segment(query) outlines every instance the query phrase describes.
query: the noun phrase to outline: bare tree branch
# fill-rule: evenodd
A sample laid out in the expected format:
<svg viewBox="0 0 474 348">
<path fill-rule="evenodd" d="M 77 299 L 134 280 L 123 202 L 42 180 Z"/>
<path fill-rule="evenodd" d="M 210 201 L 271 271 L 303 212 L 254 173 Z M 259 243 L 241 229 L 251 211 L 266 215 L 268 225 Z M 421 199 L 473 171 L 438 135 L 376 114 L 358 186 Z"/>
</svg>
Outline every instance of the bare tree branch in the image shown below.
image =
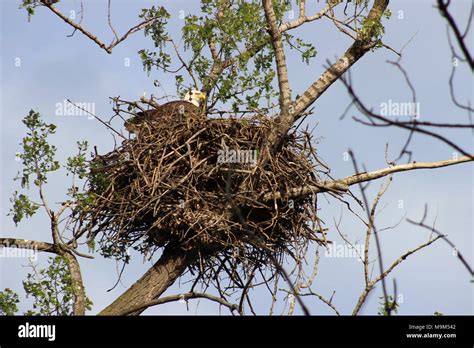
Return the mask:
<svg viewBox="0 0 474 348">
<path fill-rule="evenodd" d="M 30 249 L 58 254 L 58 252 L 53 244 L 45 242 L 31 240 L 12 238 L 0 238 L 0 246 L 12 248 L 15 247 L 15 248 Z"/>
<path fill-rule="evenodd" d="M 433 162 L 415 162 L 407 164 L 398 165 L 370 172 L 366 172 L 352 175 L 344 178 L 332 181 L 325 181 L 317 186 L 307 186 L 291 189 L 284 193 L 280 192 L 264 193 L 260 199 L 264 201 L 270 201 L 275 199 L 292 198 L 297 198 L 305 196 L 305 195 L 331 191 L 347 191 L 349 186 L 360 183 L 374 180 L 395 173 L 406 171 L 422 169 L 431 169 L 438 168 L 469 162 L 474 160 L 474 156 L 465 156 L 457 159 L 448 160 Z"/>
<path fill-rule="evenodd" d="M 380 275 L 382 282 L 382 286 L 384 298 L 385 309 L 388 309 L 386 314 L 391 315 L 391 308 L 386 306 L 389 302 L 388 292 L 385 281 L 385 277 L 382 277 L 383 271 L 384 270 L 381 244 L 378 236 L 378 232 L 375 223 L 375 212 L 381 196 L 386 192 L 392 180 L 392 176 L 390 175 L 385 185 L 382 186 L 377 194 L 371 208 L 369 205 L 366 190 L 367 186 L 364 187 L 361 183 L 358 183 L 367 215 L 368 219 L 367 226 L 368 224 L 365 246 L 364 269 L 366 276 L 366 283 L 367 285 L 368 263 L 368 252 L 370 235 L 372 231 L 374 236 L 377 252 L 377 258 L 379 266 Z M 360 172 L 354 155 L 352 151 L 348 151 L 352 160 L 354 168 L 357 174 Z"/>
<path fill-rule="evenodd" d="M 94 35 L 79 24 L 73 21 L 62 13 L 46 0 L 40 0 L 42 4 L 50 10 L 65 22 L 74 28 L 74 29 L 79 31 L 95 43 L 109 54 L 113 53 L 112 52 L 113 48 L 128 38 L 128 36 L 142 29 L 146 26 L 150 24 L 154 21 L 158 19 L 158 17 L 151 18 L 131 28 L 121 37 L 116 39 L 109 45 L 107 45 L 96 36 Z"/>
<path fill-rule="evenodd" d="M 450 1 L 445 2 L 444 0 L 437 0 L 438 8 L 443 16 L 447 20 L 448 24 L 454 33 L 459 46 L 462 52 L 471 69 L 471 71 L 474 70 L 474 60 L 466 44 L 465 39 L 465 35 L 461 34 L 460 30 L 457 24 L 450 13 L 448 9 L 449 5 L 450 5 Z M 472 21 L 472 10 L 468 21 Z"/>
<path fill-rule="evenodd" d="M 474 276 L 474 270 L 469 264 L 462 254 L 454 244 L 443 234 L 434 228 L 434 226 L 429 226 L 424 223 L 424 219 L 425 219 L 427 213 L 426 206 L 425 207 L 425 212 L 423 217 L 421 221 L 420 222 L 416 222 L 410 219 L 406 219 L 408 222 L 414 225 L 419 226 L 433 232 L 439 236 L 441 236 L 446 243 L 452 248 L 458 258 L 464 266 L 468 271 L 473 278 Z"/>
<path fill-rule="evenodd" d="M 311 290 L 307 293 L 300 294 L 300 296 L 315 296 L 324 303 L 328 306 L 339 316 L 341 315 L 340 313 L 334 305 L 331 300 L 328 300 L 319 294 L 314 292 Z"/>
<path fill-rule="evenodd" d="M 280 117 L 286 117 L 289 111 L 289 106 L 291 102 L 291 94 L 288 77 L 287 63 L 282 41 L 282 37 L 280 29 L 278 28 L 276 15 L 274 11 L 273 5 L 271 0 L 262 0 L 263 7 L 265 12 L 266 21 L 269 28 L 270 35 L 275 54 L 276 66 L 280 95 Z M 304 6 L 304 0 L 300 3 Z"/>
<path fill-rule="evenodd" d="M 280 114 L 274 119 L 270 134 L 268 136 L 268 143 L 275 148 L 278 148 L 281 144 L 284 136 L 293 123 L 293 117 L 289 108 L 292 101 L 291 98 L 291 92 L 289 84 L 286 59 L 283 45 L 281 32 L 277 25 L 277 20 L 271 0 L 262 0 L 263 8 L 264 6 L 265 15 L 271 38 L 272 45 L 274 49 L 275 55 L 276 67 L 279 87 L 280 103 Z M 304 1 L 299 5 L 304 6 Z"/>
<path fill-rule="evenodd" d="M 108 24 L 110 28 L 114 34 L 115 38 L 114 40 L 117 41 L 119 40 L 119 38 L 116 31 L 113 26 L 111 20 L 111 0 L 108 0 Z M 113 40 L 112 43 L 114 42 Z"/>
<path fill-rule="evenodd" d="M 210 300 L 228 308 L 232 312 L 239 310 L 239 305 L 230 303 L 224 299 L 207 293 L 188 292 L 188 293 L 181 294 L 168 296 L 161 298 L 156 299 L 140 305 L 134 307 L 126 310 L 117 314 L 117 315 L 122 316 L 129 315 L 135 312 L 139 312 L 143 311 L 148 308 L 153 306 L 171 302 L 180 301 L 187 301 L 190 299 L 202 298 Z"/>
<path fill-rule="evenodd" d="M 353 310 L 352 315 L 358 315 L 362 306 L 365 302 L 368 295 L 373 288 L 375 284 L 386 277 L 396 267 L 401 263 L 409 256 L 414 253 L 430 245 L 443 236 L 438 236 L 422 244 L 414 249 L 410 250 L 402 255 L 397 260 L 393 262 L 391 266 L 380 275 L 369 283 L 365 288 L 363 292 L 359 298 L 357 304 Z"/>
<path fill-rule="evenodd" d="M 375 113 L 364 104 L 356 94 L 352 86 L 345 78 L 340 78 L 341 81 L 347 89 L 349 94 L 352 98 L 355 105 L 371 122 L 369 123 L 363 121 L 354 116 L 353 119 L 358 122 L 370 126 L 393 126 L 408 130 L 412 133 L 415 132 L 427 135 L 433 138 L 437 139 L 446 144 L 465 156 L 472 156 L 453 142 L 440 134 L 417 127 L 418 123 L 415 118 L 409 123 L 390 120 L 391 119 Z M 385 123 L 379 124 L 375 123 L 373 119 L 384 122 Z M 403 147 L 406 148 L 407 144 Z"/>
<path fill-rule="evenodd" d="M 280 26 L 280 30 L 282 33 L 289 30 L 296 28 L 306 23 L 314 21 L 320 19 L 333 8 L 340 4 L 343 0 L 332 1 L 332 3 L 313 15 L 307 17 L 305 8 L 306 2 L 305 0 L 300 0 L 300 6 L 299 17 L 295 20 L 284 23 Z"/>
</svg>

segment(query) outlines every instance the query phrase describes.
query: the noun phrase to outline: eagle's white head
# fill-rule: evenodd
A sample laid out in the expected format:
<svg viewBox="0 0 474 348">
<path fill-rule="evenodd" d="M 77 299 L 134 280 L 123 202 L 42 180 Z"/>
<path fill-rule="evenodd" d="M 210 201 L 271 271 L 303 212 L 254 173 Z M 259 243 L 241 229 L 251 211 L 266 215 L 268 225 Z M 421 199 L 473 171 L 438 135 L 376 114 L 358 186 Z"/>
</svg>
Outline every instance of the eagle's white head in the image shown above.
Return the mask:
<svg viewBox="0 0 474 348">
<path fill-rule="evenodd" d="M 202 92 L 198 90 L 193 90 L 190 92 L 186 93 L 186 94 L 183 100 L 190 102 L 196 106 L 198 107 L 202 105 L 202 101 L 203 103 L 206 99 L 206 93 Z"/>
</svg>

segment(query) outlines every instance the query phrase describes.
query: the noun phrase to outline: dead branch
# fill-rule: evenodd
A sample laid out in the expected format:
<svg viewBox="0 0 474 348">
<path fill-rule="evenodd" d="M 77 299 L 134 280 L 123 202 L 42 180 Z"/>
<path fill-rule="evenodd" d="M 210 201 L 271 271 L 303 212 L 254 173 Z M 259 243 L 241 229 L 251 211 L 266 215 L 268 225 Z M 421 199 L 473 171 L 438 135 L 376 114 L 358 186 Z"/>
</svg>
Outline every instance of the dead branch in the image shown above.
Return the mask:
<svg viewBox="0 0 474 348">
<path fill-rule="evenodd" d="M 57 9 L 48 1 L 44 0 L 40 0 L 42 4 L 50 10 L 56 15 L 69 25 L 86 36 L 109 54 L 113 53 L 112 52 L 113 48 L 128 38 L 132 34 L 139 31 L 159 18 L 155 17 L 142 22 L 136 25 L 131 28 L 121 37 L 116 39 L 109 45 L 107 45 L 101 40 L 96 36 L 90 32 L 81 25 L 73 21 Z"/>
<path fill-rule="evenodd" d="M 16 247 L 14 248 L 33 249 L 39 251 L 49 252 L 51 253 L 58 254 L 58 252 L 53 244 L 45 242 L 31 240 L 12 238 L 0 238 L 0 246 L 11 248 Z"/>
<path fill-rule="evenodd" d="M 366 173 L 355 174 L 344 178 L 332 181 L 324 181 L 315 185 L 292 188 L 283 193 L 282 192 L 268 193 L 264 193 L 262 199 L 264 201 L 269 201 L 274 199 L 293 198 L 297 198 L 312 194 L 335 191 L 342 192 L 347 191 L 349 186 L 360 183 L 374 180 L 395 173 L 413 170 L 424 169 L 431 169 L 444 167 L 464 163 L 470 162 L 474 160 L 474 156 L 464 156 L 457 159 L 448 160 L 433 162 L 415 162 L 407 164 L 393 166 L 386 168 Z"/>
<path fill-rule="evenodd" d="M 430 226 L 424 223 L 427 213 L 427 208 L 425 204 L 425 209 L 423 217 L 420 222 L 416 222 L 412 220 L 407 218 L 406 220 L 410 223 L 414 225 L 419 226 L 432 232 L 443 238 L 443 239 L 453 250 L 460 261 L 468 271 L 473 278 L 474 276 L 474 268 L 472 268 L 459 250 L 451 241 L 447 236 L 443 234 L 439 231 L 434 228 L 434 226 Z"/>
<path fill-rule="evenodd" d="M 474 59 L 468 49 L 466 42 L 466 38 L 467 30 L 463 35 L 461 32 L 456 22 L 450 13 L 448 8 L 451 1 L 437 0 L 438 8 L 450 27 L 454 33 L 457 41 L 460 48 L 463 53 L 465 59 L 468 63 L 470 67 L 471 71 L 474 70 Z M 473 11 L 471 6 L 471 11 L 469 21 L 470 23 L 472 20 Z M 469 29 L 469 23 L 467 27 Z"/>
<path fill-rule="evenodd" d="M 443 236 L 438 236 L 432 239 L 431 239 L 424 243 L 414 249 L 410 250 L 402 255 L 397 260 L 393 262 L 391 266 L 380 275 L 369 283 L 365 288 L 358 301 L 351 315 L 358 315 L 362 306 L 365 302 L 368 295 L 373 288 L 376 283 L 383 279 L 410 255 L 430 245 Z"/>
<path fill-rule="evenodd" d="M 332 3 L 328 5 L 318 12 L 310 16 L 306 15 L 306 0 L 301 0 L 300 2 L 299 17 L 295 20 L 283 23 L 280 27 L 280 32 L 282 33 L 289 30 L 294 29 L 306 23 L 321 19 L 324 15 L 341 3 L 342 3 L 342 0 L 332 1 Z"/>
<path fill-rule="evenodd" d="M 385 281 L 385 276 L 382 276 L 384 270 L 382 249 L 375 222 L 375 215 L 376 209 L 381 197 L 387 190 L 393 177 L 390 175 L 385 185 L 382 185 L 375 198 L 371 208 L 369 205 L 366 190 L 367 186 L 364 187 L 361 183 L 358 183 L 367 215 L 368 220 L 367 223 L 368 228 L 366 234 L 364 257 L 364 273 L 367 287 L 368 275 L 368 268 L 369 262 L 368 258 L 370 237 L 372 231 L 374 236 L 376 246 L 380 275 L 380 279 L 382 282 L 382 286 L 384 298 L 384 304 L 388 315 L 391 315 L 391 308 L 386 306 L 389 302 L 388 292 Z M 359 173 L 357 162 L 354 155 L 351 150 L 349 152 L 356 174 Z"/>
<path fill-rule="evenodd" d="M 289 107 L 291 102 L 291 95 L 288 77 L 287 63 L 283 46 L 281 30 L 278 28 L 277 21 L 272 2 L 269 0 L 262 0 L 264 10 L 266 19 L 269 29 L 270 35 L 272 39 L 271 41 L 275 52 L 276 67 L 280 94 L 280 109 L 281 117 L 286 117 L 289 111 Z M 304 0 L 300 5 L 304 6 Z"/>
<path fill-rule="evenodd" d="M 187 301 L 191 299 L 203 298 L 211 301 L 216 302 L 223 306 L 228 308 L 232 313 L 239 310 L 239 305 L 230 303 L 224 299 L 207 293 L 188 292 L 181 294 L 168 296 L 161 298 L 159 298 L 137 306 L 117 314 L 118 316 L 122 316 L 129 315 L 135 312 L 141 312 L 153 306 L 171 302 L 180 301 Z"/>
</svg>

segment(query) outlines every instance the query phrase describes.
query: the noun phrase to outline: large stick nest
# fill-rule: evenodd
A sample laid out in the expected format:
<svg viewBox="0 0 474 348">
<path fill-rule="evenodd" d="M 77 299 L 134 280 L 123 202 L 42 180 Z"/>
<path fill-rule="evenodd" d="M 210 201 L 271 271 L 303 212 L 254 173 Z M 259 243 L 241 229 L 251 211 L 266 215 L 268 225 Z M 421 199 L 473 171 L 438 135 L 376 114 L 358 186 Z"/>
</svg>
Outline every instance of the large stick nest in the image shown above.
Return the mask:
<svg viewBox="0 0 474 348">
<path fill-rule="evenodd" d="M 172 123 L 164 120 L 146 125 L 136 137 L 125 141 L 114 150 L 104 155 L 98 155 L 93 159 L 87 190 L 95 196 L 93 208 L 83 212 L 80 218 L 93 238 L 98 238 L 103 251 L 116 256 L 124 255 L 129 246 L 149 255 L 168 245 L 176 245 L 200 256 L 194 266 L 200 270 L 211 269 L 218 273 L 222 268 L 221 263 L 228 263 L 224 267 L 228 272 L 243 264 L 259 267 L 272 266 L 271 261 L 303 249 L 310 241 L 325 242 L 317 216 L 315 196 L 308 196 L 297 199 L 285 199 L 285 192 L 292 188 L 318 184 L 318 161 L 309 134 L 305 132 L 293 132 L 286 136 L 282 150 L 258 164 L 271 121 L 263 117 L 208 119 L 193 123 L 185 122 Z"/>
</svg>

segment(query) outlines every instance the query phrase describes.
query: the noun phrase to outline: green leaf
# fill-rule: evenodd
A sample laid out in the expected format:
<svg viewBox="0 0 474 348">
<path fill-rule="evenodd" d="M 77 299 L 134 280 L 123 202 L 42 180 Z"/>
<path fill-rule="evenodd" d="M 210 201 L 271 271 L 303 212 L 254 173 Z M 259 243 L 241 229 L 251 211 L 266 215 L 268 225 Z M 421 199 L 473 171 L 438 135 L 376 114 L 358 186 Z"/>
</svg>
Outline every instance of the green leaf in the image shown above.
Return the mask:
<svg viewBox="0 0 474 348">
<path fill-rule="evenodd" d="M 17 304 L 19 303 L 19 296 L 10 289 L 5 287 L 4 291 L 0 291 L 0 316 L 12 316 L 19 311 L 18 310 Z"/>
<path fill-rule="evenodd" d="M 34 215 L 40 206 L 32 202 L 26 195 L 20 194 L 16 191 L 15 191 L 12 198 L 10 200 L 13 204 L 13 206 L 8 214 L 13 216 L 13 220 L 16 226 L 25 216 L 30 217 Z"/>
<path fill-rule="evenodd" d="M 22 142 L 23 152 L 18 155 L 18 159 L 22 160 L 23 169 L 21 175 L 16 177 L 15 180 L 21 180 L 21 186 L 28 189 L 30 182 L 30 178 L 33 174 L 35 185 L 40 186 L 47 182 L 47 174 L 60 168 L 59 162 L 54 159 L 56 152 L 56 147 L 48 142 L 48 137 L 56 132 L 56 126 L 53 124 L 48 124 L 42 121 L 39 113 L 32 110 L 22 121 L 28 130 L 27 135 Z"/>
<path fill-rule="evenodd" d="M 35 269 L 27 275 L 27 279 L 23 282 L 23 286 L 26 293 L 27 297 L 32 297 L 34 301 L 33 308 L 24 313 L 26 315 L 60 315 L 65 316 L 73 314 L 73 310 L 75 295 L 71 276 L 67 264 L 67 260 L 61 256 L 57 256 L 48 258 L 48 267 L 39 270 Z M 92 301 L 86 296 L 86 309 L 90 310 L 92 306 Z"/>
</svg>

